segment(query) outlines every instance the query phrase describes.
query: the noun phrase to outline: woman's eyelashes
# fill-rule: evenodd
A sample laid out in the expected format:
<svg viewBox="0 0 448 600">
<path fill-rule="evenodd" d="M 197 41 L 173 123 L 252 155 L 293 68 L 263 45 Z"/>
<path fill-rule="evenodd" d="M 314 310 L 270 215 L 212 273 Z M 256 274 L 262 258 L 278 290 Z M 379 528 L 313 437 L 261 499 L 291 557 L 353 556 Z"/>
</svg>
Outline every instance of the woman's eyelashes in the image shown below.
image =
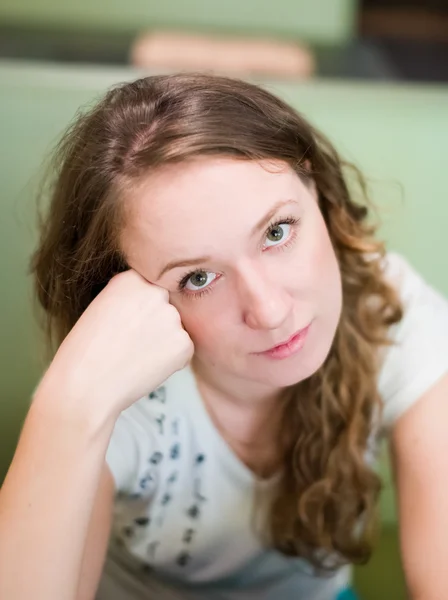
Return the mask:
<svg viewBox="0 0 448 600">
<path fill-rule="evenodd" d="M 264 235 L 264 241 L 262 245 L 262 250 L 266 251 L 272 248 L 276 248 L 284 250 L 292 245 L 296 239 L 297 229 L 300 219 L 293 217 L 287 217 L 270 223 Z M 183 276 L 178 282 L 178 291 L 183 293 L 191 297 L 198 298 L 210 292 L 213 287 L 212 283 L 218 281 L 221 275 L 202 269 L 198 269 Z"/>
<path fill-rule="evenodd" d="M 212 288 L 211 283 L 220 278 L 219 274 L 200 269 L 189 273 L 179 279 L 177 288 L 179 292 L 190 298 L 199 298 L 210 292 Z"/>
<path fill-rule="evenodd" d="M 297 226 L 300 220 L 292 216 L 270 223 L 265 233 L 265 242 L 263 245 L 263 251 L 275 246 L 279 246 L 283 247 L 293 241 L 294 241 L 297 231 Z"/>
<path fill-rule="evenodd" d="M 188 292 L 193 292 L 194 294 L 201 293 L 204 291 L 209 289 L 211 283 L 219 277 L 219 275 L 215 273 L 202 270 L 198 270 L 189 273 L 184 277 L 183 277 L 179 283 L 180 290 L 188 290 Z"/>
</svg>

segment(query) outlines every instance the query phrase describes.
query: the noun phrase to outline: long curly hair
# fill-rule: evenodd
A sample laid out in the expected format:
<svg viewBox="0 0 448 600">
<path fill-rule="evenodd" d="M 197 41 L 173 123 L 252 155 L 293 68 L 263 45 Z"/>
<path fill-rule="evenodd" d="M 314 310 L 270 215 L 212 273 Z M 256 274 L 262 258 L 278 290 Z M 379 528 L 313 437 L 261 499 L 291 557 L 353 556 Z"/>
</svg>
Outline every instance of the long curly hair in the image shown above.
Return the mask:
<svg viewBox="0 0 448 600">
<path fill-rule="evenodd" d="M 371 552 L 380 480 L 365 460 L 375 422 L 381 414 L 381 401 L 377 388 L 380 347 L 388 343 L 388 327 L 401 319 L 402 310 L 397 294 L 386 282 L 382 273 L 383 245 L 374 239 L 364 179 L 357 169 L 343 162 L 327 139 L 286 103 L 260 87 L 244 81 L 203 74 L 182 74 L 148 77 L 114 87 L 97 104 L 78 115 L 56 148 L 49 183 L 43 194 L 48 203 L 40 217 L 40 240 L 31 260 L 31 270 L 49 344 L 54 352 L 97 294 L 115 274 L 129 268 L 118 241 L 126 213 L 120 200 L 126 191 L 160 166 L 206 155 L 229 156 L 239 160 L 274 159 L 284 161 L 305 180 L 311 176 L 341 270 L 344 305 L 332 348 L 323 366 L 309 378 L 288 390 L 281 441 L 283 473 L 269 510 L 269 538 L 274 547 L 286 555 L 299 556 L 326 570 L 342 562 L 364 562 Z M 350 181 L 357 182 L 354 193 Z"/>
</svg>

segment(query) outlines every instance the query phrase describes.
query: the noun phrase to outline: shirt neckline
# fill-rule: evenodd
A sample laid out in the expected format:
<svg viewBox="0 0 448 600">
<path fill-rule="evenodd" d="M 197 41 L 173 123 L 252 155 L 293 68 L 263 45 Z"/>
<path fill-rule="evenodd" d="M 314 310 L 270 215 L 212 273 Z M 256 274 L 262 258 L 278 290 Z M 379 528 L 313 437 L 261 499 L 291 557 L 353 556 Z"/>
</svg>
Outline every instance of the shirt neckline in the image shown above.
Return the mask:
<svg viewBox="0 0 448 600">
<path fill-rule="evenodd" d="M 224 438 L 214 423 L 207 409 L 199 389 L 195 375 L 190 366 L 184 368 L 188 376 L 190 384 L 193 390 L 194 401 L 196 405 L 195 418 L 199 416 L 200 422 L 196 424 L 204 428 L 218 446 L 220 454 L 226 461 L 237 475 L 247 483 L 256 484 L 258 488 L 269 488 L 279 480 L 280 473 L 276 473 L 270 477 L 266 478 L 260 478 L 242 461 Z"/>
</svg>

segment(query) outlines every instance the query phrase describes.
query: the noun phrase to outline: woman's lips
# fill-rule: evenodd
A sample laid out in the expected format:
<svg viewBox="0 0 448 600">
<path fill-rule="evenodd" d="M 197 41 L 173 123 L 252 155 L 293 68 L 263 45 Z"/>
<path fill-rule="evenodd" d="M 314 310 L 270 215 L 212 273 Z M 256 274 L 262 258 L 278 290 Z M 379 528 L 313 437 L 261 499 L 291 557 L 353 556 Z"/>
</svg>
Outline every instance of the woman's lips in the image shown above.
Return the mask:
<svg viewBox="0 0 448 600">
<path fill-rule="evenodd" d="M 311 322 L 308 326 L 296 332 L 285 342 L 271 348 L 258 354 L 264 356 L 275 359 L 282 359 L 290 357 L 300 351 L 304 344 L 311 325 Z"/>
</svg>

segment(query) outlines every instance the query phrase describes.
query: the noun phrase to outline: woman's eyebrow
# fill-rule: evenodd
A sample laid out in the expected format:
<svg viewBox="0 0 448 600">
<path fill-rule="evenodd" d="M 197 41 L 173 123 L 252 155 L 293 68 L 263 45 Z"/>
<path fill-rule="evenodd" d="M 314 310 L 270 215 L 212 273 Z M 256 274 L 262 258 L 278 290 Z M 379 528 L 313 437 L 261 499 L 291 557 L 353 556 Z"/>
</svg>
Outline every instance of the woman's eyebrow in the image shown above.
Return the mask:
<svg viewBox="0 0 448 600">
<path fill-rule="evenodd" d="M 202 257 L 188 259 L 174 260 L 168 263 L 162 270 L 158 276 L 157 280 L 161 278 L 166 272 L 175 268 L 191 266 L 196 266 L 203 263 L 207 262 L 211 260 L 211 256 L 206 256 Z"/>
<path fill-rule="evenodd" d="M 272 219 L 279 209 L 289 204 L 298 204 L 297 200 L 289 199 L 287 200 L 282 200 L 276 203 L 268 213 L 260 219 L 260 221 L 253 227 L 251 232 L 251 236 L 253 236 L 261 230 L 265 228 Z"/>
<path fill-rule="evenodd" d="M 169 271 L 175 268 L 195 266 L 211 261 L 211 256 L 204 256 L 202 257 L 187 259 L 176 259 L 168 263 L 161 271 L 155 280 L 158 280 Z M 251 235 L 252 237 L 261 230 L 265 228 L 279 209 L 289 204 L 298 204 L 297 200 L 289 199 L 287 200 L 282 200 L 276 203 L 254 226 L 251 231 Z"/>
</svg>

